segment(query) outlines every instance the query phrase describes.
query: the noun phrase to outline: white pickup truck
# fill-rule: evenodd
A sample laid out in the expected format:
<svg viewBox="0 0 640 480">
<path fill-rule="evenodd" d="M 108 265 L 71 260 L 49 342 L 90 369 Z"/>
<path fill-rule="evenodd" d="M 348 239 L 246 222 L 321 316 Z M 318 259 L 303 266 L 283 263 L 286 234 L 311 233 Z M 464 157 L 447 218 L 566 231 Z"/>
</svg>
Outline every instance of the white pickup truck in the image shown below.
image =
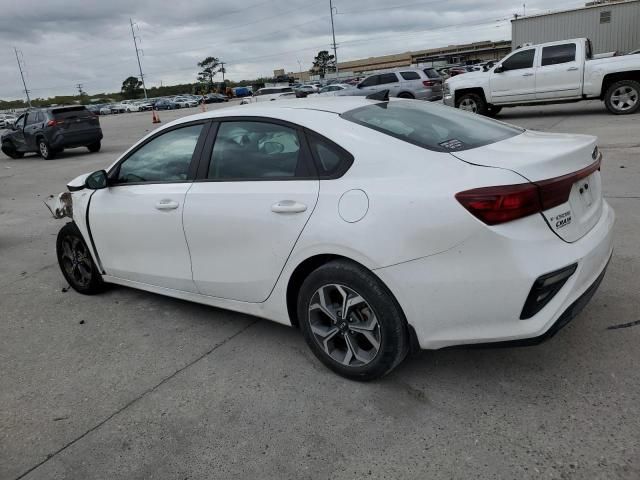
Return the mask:
<svg viewBox="0 0 640 480">
<path fill-rule="evenodd" d="M 490 116 L 496 116 L 503 107 L 570 102 L 591 99 L 603 100 L 608 110 L 614 114 L 630 114 L 640 110 L 640 54 L 594 58 L 590 39 L 583 38 L 522 47 L 514 51 L 487 71 L 466 73 L 447 79 L 444 88 L 444 104 Z"/>
</svg>

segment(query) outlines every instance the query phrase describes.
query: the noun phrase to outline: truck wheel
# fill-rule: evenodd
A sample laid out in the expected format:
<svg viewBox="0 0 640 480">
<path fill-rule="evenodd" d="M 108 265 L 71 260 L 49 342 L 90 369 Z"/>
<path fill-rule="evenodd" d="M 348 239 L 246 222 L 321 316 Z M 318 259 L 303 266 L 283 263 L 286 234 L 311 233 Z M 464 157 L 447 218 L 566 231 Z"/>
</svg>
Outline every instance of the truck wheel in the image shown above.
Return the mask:
<svg viewBox="0 0 640 480">
<path fill-rule="evenodd" d="M 456 102 L 456 107 L 462 110 L 480 114 L 482 115 L 486 115 L 487 111 L 486 103 L 482 97 L 474 93 L 469 93 L 461 96 Z"/>
<path fill-rule="evenodd" d="M 502 107 L 500 106 L 488 105 L 486 115 L 489 117 L 493 118 L 497 117 L 497 116 L 502 109 Z"/>
<path fill-rule="evenodd" d="M 40 137 L 38 140 L 38 152 L 44 160 L 49 160 L 54 158 L 56 152 L 50 147 L 48 143 L 44 138 Z"/>
<path fill-rule="evenodd" d="M 99 141 L 92 144 L 88 145 L 87 144 L 88 151 L 94 153 L 99 151 L 101 147 L 101 142 Z"/>
<path fill-rule="evenodd" d="M 13 159 L 18 159 L 23 157 L 24 153 L 23 152 L 19 152 L 16 150 L 14 145 L 9 141 L 6 141 L 2 143 L 2 152 L 9 157 Z"/>
<path fill-rule="evenodd" d="M 605 105 L 609 112 L 619 115 L 636 113 L 640 107 L 640 82 L 633 80 L 622 80 L 612 84 L 608 89 L 605 95 Z"/>
</svg>

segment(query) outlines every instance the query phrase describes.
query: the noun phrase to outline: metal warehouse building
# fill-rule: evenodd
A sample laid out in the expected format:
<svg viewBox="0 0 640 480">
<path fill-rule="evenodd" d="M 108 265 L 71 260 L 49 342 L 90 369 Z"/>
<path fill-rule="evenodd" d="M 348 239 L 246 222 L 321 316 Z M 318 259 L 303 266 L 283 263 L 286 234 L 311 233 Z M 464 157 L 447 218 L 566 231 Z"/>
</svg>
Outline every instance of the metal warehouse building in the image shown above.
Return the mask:
<svg viewBox="0 0 640 480">
<path fill-rule="evenodd" d="M 531 43 L 535 44 L 574 38 L 587 37 L 591 39 L 594 47 L 594 53 L 601 53 L 615 51 L 625 53 L 640 48 L 640 0 L 629 0 L 616 2 L 604 1 L 586 3 L 585 7 L 569 10 L 521 17 L 512 20 L 512 45 L 514 49 L 526 43 Z"/>
</svg>

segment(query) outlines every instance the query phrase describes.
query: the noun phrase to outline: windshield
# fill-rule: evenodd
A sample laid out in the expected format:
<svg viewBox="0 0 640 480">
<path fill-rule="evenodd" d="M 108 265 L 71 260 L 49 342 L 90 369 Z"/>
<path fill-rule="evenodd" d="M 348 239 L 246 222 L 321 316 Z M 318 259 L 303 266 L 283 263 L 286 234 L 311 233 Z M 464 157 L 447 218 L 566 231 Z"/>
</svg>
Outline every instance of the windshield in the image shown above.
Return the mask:
<svg viewBox="0 0 640 480">
<path fill-rule="evenodd" d="M 450 152 L 472 149 L 507 139 L 522 133 L 522 129 L 497 122 L 478 115 L 465 112 L 449 107 L 411 101 L 389 101 L 370 105 L 342 113 L 342 118 L 410 143 L 433 151 Z"/>
</svg>

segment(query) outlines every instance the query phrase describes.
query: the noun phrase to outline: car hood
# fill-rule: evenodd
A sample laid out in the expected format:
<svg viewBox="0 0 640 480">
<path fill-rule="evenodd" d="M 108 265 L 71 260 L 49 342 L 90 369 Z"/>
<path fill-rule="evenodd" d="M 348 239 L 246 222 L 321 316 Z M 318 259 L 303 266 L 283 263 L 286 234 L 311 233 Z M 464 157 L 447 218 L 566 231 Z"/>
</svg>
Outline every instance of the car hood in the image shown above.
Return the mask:
<svg viewBox="0 0 640 480">
<path fill-rule="evenodd" d="M 486 78 L 489 76 L 489 72 L 479 71 L 475 71 L 456 75 L 446 80 L 445 82 L 451 85 L 465 81 Z"/>
<path fill-rule="evenodd" d="M 592 157 L 597 141 L 596 137 L 587 135 L 550 133 L 527 130 L 520 134 L 505 140 L 477 148 L 453 153 L 458 158 L 471 164 L 508 169 L 517 173 L 531 181 L 538 181 L 561 176 L 579 170 L 591 164 L 596 160 Z"/>
</svg>

